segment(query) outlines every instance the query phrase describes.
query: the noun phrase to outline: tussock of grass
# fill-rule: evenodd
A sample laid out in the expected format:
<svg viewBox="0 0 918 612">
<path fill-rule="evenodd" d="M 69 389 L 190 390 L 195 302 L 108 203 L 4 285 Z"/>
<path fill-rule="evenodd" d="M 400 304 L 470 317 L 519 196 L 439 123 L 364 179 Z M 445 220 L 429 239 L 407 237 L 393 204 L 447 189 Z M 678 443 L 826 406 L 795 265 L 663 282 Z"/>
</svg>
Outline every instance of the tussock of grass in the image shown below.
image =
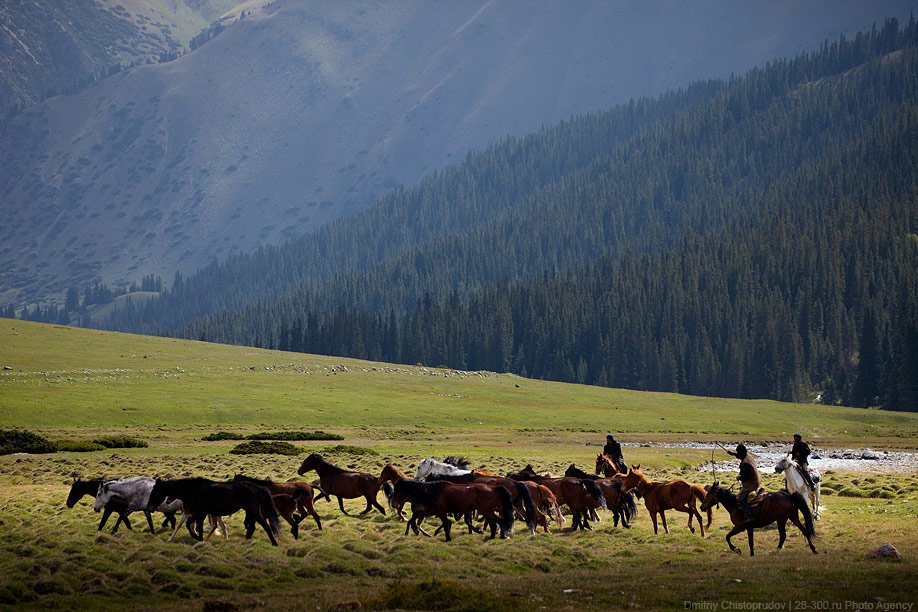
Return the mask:
<svg viewBox="0 0 918 612">
<path fill-rule="evenodd" d="M 429 581 L 417 582 L 407 582 L 397 581 L 389 584 L 378 599 L 368 602 L 368 607 L 374 609 L 434 610 L 439 611 L 457 612 L 486 610 L 491 611 L 514 610 L 518 608 L 510 601 L 486 592 L 466 587 L 456 581 L 433 579 Z"/>
<path fill-rule="evenodd" d="M 238 445 L 229 451 L 232 454 L 238 455 L 261 454 L 296 455 L 305 452 L 300 448 L 287 442 L 277 441 L 266 442 L 264 441 L 248 441 Z"/>
</svg>

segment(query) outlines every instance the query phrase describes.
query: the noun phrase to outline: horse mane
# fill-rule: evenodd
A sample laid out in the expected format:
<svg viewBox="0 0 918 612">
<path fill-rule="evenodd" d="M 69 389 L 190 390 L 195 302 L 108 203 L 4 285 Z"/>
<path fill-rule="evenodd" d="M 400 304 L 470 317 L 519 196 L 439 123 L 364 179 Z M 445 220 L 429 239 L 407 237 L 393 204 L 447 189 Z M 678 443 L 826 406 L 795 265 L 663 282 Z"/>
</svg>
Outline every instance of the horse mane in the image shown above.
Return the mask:
<svg viewBox="0 0 918 612">
<path fill-rule="evenodd" d="M 716 497 L 719 503 L 726 505 L 728 504 L 734 505 L 738 503 L 737 496 L 728 490 L 722 487 L 718 487 L 716 494 Z"/>
<path fill-rule="evenodd" d="M 235 481 L 249 482 L 264 486 L 274 484 L 272 480 L 268 479 L 259 479 L 242 474 L 235 474 L 234 479 Z"/>
<path fill-rule="evenodd" d="M 435 482 L 439 483 L 443 482 L 448 483 L 467 482 L 471 483 L 478 479 L 478 475 L 471 471 L 470 473 L 461 475 L 438 475 L 432 474 L 427 477 L 427 482 L 433 483 Z"/>
<path fill-rule="evenodd" d="M 444 457 L 443 462 L 444 463 L 448 464 L 460 469 L 470 469 L 470 461 L 462 456 L 453 456 L 451 455 Z"/>
<path fill-rule="evenodd" d="M 339 473 L 347 472 L 349 471 L 339 467 L 332 464 L 325 460 L 322 456 L 317 453 L 313 453 L 306 459 L 314 458 L 322 467 Z"/>
<path fill-rule="evenodd" d="M 579 478 L 584 479 L 589 479 L 589 475 L 578 468 L 572 463 L 567 469 L 564 476 L 570 476 Z"/>
</svg>

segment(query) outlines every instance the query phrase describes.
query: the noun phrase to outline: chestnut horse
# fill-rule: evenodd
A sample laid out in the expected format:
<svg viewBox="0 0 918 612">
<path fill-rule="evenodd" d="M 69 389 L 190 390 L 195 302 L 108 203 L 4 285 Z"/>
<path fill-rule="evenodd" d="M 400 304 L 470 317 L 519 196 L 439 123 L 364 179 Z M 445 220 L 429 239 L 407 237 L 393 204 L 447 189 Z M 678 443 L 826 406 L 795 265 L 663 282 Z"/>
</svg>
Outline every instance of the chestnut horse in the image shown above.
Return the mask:
<svg viewBox="0 0 918 612">
<path fill-rule="evenodd" d="M 688 528 L 693 533 L 692 519 L 696 516 L 703 538 L 705 528 L 702 524 L 702 518 L 696 507 L 696 501 L 704 500 L 705 492 L 703 488 L 680 480 L 661 482 L 650 481 L 643 473 L 639 465 L 634 465 L 623 481 L 623 489 L 626 493 L 636 489 L 639 496 L 643 497 L 645 505 L 650 514 L 654 529 L 654 534 L 658 533 L 657 514 L 659 513 L 665 533 L 669 533 L 664 511 L 672 509 L 689 514 Z M 707 528 L 711 527 L 713 516 L 712 510 L 707 508 L 708 515 Z"/>
<path fill-rule="evenodd" d="M 623 478 L 626 474 L 619 471 L 617 464 L 605 454 L 599 454 L 596 459 L 595 474 L 604 476 L 606 478 L 613 478 L 619 475 Z"/>
<path fill-rule="evenodd" d="M 380 486 L 379 480 L 374 476 L 367 473 L 348 471 L 328 463 L 318 453 L 312 453 L 303 462 L 297 473 L 301 476 L 310 470 L 314 470 L 319 474 L 321 488 L 329 495 L 336 496 L 342 513 L 349 515 L 343 505 L 343 499 L 352 499 L 362 497 L 366 499 L 366 509 L 359 513 L 361 516 L 371 511 L 374 507 L 385 516 L 385 510 L 375 499 Z"/>
<path fill-rule="evenodd" d="M 701 509 L 710 511 L 712 506 L 722 504 L 729 514 L 734 527 L 726 536 L 727 544 L 734 553 L 741 554 L 741 550 L 732 544 L 731 537 L 747 530 L 750 553 L 754 557 L 754 529 L 764 527 L 776 522 L 779 534 L 778 551 L 783 548 L 786 538 L 786 524 L 789 519 L 803 534 L 812 552 L 818 554 L 812 540 L 816 537 L 813 516 L 804 497 L 798 493 L 777 492 L 761 494 L 755 497 L 750 503 L 754 520 L 751 524 L 745 523 L 745 513 L 740 507 L 736 496 L 728 490 L 721 488 L 716 480 L 709 488 L 701 505 Z M 798 513 L 803 515 L 803 524 L 801 524 Z"/>
<path fill-rule="evenodd" d="M 490 538 L 494 538 L 499 526 L 501 539 L 507 537 L 512 526 L 515 510 L 510 492 L 503 486 L 491 486 L 484 484 L 456 484 L 445 481 L 421 482 L 411 479 L 401 479 L 396 482 L 391 500 L 392 504 L 403 504 L 408 501 L 423 509 L 424 516 L 435 515 L 441 519 L 446 541 L 451 541 L 451 527 L 450 514 L 470 516 L 474 511 L 480 513 L 490 529 Z"/>
<path fill-rule="evenodd" d="M 269 479 L 257 479 L 240 474 L 236 474 L 233 480 L 248 482 L 263 486 L 271 493 L 279 513 L 291 526 L 291 532 L 294 538 L 298 539 L 299 524 L 308 516 L 312 516 L 317 524 L 318 529 L 322 529 L 320 518 L 313 505 L 314 492 L 312 486 L 304 482 L 275 482 Z M 293 514 L 298 510 L 300 514 Z"/>
</svg>

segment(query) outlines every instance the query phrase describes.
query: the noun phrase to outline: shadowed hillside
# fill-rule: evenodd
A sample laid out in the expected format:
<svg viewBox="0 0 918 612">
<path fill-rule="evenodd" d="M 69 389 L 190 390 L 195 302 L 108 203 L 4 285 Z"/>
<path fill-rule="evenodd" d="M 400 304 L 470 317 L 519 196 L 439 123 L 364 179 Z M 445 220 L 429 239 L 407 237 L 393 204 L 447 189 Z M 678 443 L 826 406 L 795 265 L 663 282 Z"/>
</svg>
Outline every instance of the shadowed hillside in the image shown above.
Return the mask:
<svg viewBox="0 0 918 612">
<path fill-rule="evenodd" d="M 403 182 L 411 182 L 506 134 L 522 133 L 566 117 L 710 76 L 721 76 L 803 49 L 908 10 L 908 3 L 766 3 L 738 8 L 716 3 L 676 3 L 648 6 L 597 2 L 578 5 L 578 12 L 563 4 L 493 3 L 305 3 L 281 0 L 248 15 L 177 61 L 135 68 L 106 79 L 78 94 L 51 99 L 20 114 L 0 130 L 0 212 L 7 221 L 0 236 L 0 297 L 21 302 L 62 293 L 69 285 L 94 281 L 129 282 L 151 272 L 170 277 L 176 268 L 187 272 L 229 253 L 291 238 L 361 206 Z"/>
</svg>

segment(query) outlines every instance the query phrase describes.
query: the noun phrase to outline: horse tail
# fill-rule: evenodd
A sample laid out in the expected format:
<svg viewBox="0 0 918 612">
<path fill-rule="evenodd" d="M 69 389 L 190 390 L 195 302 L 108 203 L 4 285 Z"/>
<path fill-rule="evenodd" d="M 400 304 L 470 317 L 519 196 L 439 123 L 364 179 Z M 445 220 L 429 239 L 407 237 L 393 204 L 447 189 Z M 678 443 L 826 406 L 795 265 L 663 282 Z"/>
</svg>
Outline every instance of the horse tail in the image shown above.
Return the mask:
<svg viewBox="0 0 918 612">
<path fill-rule="evenodd" d="M 630 523 L 636 515 L 637 511 L 637 507 L 634 495 L 632 493 L 623 491 L 623 485 L 622 481 L 616 481 L 614 485 L 618 491 L 619 499 L 619 504 L 624 514 L 626 520 Z"/>
<path fill-rule="evenodd" d="M 503 486 L 497 486 L 496 490 L 501 506 L 501 518 L 497 521 L 503 532 L 509 532 L 512 527 L 514 519 L 515 510 L 512 497 L 507 488 Z"/>
<path fill-rule="evenodd" d="M 800 493 L 796 492 L 790 495 L 794 507 L 803 515 L 804 523 L 804 535 L 811 538 L 815 538 L 816 536 L 814 521 L 812 513 L 806 500 Z"/>
<path fill-rule="evenodd" d="M 588 493 L 597 503 L 602 509 L 608 509 L 607 500 L 606 502 L 605 496 L 600 488 L 594 480 L 584 479 L 580 482 L 582 482 Z"/>
<path fill-rule="evenodd" d="M 690 489 L 693 496 L 699 500 L 703 501 L 705 497 L 705 490 L 701 487 L 696 485 L 692 485 Z M 712 524 L 713 518 L 713 507 L 709 507 L 707 511 L 707 522 L 706 529 L 710 529 Z"/>
<path fill-rule="evenodd" d="M 394 488 L 390 482 L 386 481 L 382 487 L 384 494 L 391 507 L 391 498 L 394 492 Z"/>
<path fill-rule="evenodd" d="M 262 517 L 266 519 L 275 537 L 280 535 L 279 514 L 270 491 L 266 487 L 259 485 L 253 485 L 253 489 L 257 491 L 257 496 L 259 504 L 259 511 Z"/>
<path fill-rule="evenodd" d="M 536 510 L 534 502 L 528 488 L 522 482 L 514 481 L 518 495 L 522 498 L 525 512 L 525 519 L 527 527 L 531 533 L 535 533 L 536 526 Z"/>
</svg>

